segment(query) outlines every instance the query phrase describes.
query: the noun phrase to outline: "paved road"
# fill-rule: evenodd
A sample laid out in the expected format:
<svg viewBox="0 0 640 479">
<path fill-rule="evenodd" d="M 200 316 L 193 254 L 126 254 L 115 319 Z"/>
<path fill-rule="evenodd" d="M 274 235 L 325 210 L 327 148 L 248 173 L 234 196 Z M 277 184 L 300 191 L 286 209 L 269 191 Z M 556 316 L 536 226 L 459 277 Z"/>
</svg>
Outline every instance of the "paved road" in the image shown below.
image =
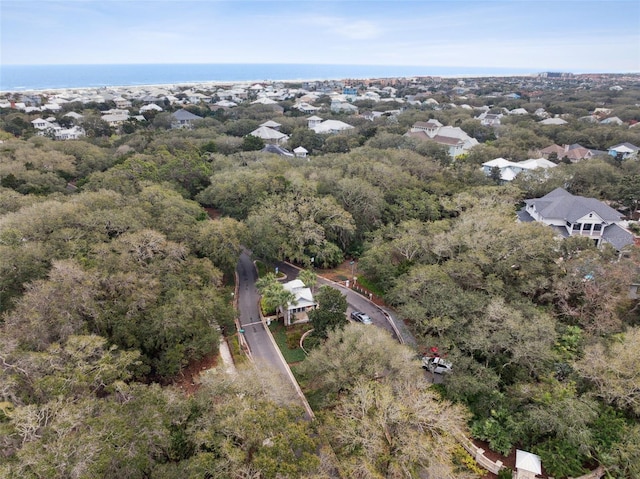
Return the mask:
<svg viewBox="0 0 640 479">
<path fill-rule="evenodd" d="M 267 369 L 276 371 L 283 380 L 278 384 L 270 384 L 280 392 L 284 392 L 294 401 L 299 401 L 305 410 L 305 417 L 310 420 L 314 418 L 314 414 L 296 380 L 260 317 L 258 301 L 259 301 L 259 294 L 255 285 L 257 274 L 252 259 L 246 251 L 240 257 L 236 270 L 238 275 L 238 296 L 237 301 L 239 312 L 239 323 L 244 332 L 245 338 L 249 346 L 254 364 L 262 370 Z"/>
<path fill-rule="evenodd" d="M 318 285 L 327 284 L 340 290 L 347 298 L 348 307 L 347 312 L 349 318 L 352 311 L 361 311 L 367 314 L 371 318 L 374 325 L 389 331 L 394 338 L 398 339 L 394 330 L 385 316 L 377 306 L 360 294 L 337 283 L 318 277 Z M 299 270 L 295 267 L 287 263 L 279 262 L 276 265 L 280 271 L 287 275 L 287 280 L 289 281 L 296 278 Z M 405 330 L 401 324 L 387 311 L 395 323 L 397 328 L 401 331 L 404 341 L 410 344 L 415 344 L 415 342 Z"/>
<path fill-rule="evenodd" d="M 260 317 L 258 306 L 259 294 L 255 286 L 257 274 L 251 258 L 243 252 L 237 266 L 237 272 L 239 280 L 238 287 L 238 298 L 239 320 L 255 363 L 259 367 L 268 367 L 278 370 L 284 377 L 288 379 L 288 372 L 266 331 Z"/>
</svg>

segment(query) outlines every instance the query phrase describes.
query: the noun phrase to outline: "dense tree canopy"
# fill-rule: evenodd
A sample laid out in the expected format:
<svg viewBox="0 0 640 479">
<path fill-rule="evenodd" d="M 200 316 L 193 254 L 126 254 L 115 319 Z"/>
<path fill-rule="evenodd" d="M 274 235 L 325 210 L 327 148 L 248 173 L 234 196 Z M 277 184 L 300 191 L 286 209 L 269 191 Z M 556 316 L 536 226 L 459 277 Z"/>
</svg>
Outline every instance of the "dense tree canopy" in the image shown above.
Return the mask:
<svg viewBox="0 0 640 479">
<path fill-rule="evenodd" d="M 577 476 L 599 462 L 614 477 L 636 477 L 640 468 L 637 384 L 639 304 L 629 287 L 638 283 L 637 251 L 596 248 L 588 238 L 571 237 L 561 241 L 544 225 L 515 221 L 523 199 L 540 197 L 556 188 L 604 201 L 633 218 L 638 212 L 640 167 L 637 160 L 610 157 L 605 150 L 617 143 L 640 144 L 637 84 L 615 77 L 625 85 L 621 92 L 590 79 L 539 80 L 540 91 L 530 91 L 517 79 L 468 79 L 465 100 L 455 79 L 430 79 L 423 85 L 399 81 L 395 95 L 405 103 L 361 101 L 362 117 L 331 113 L 328 94 L 318 100 L 324 118 L 343 119 L 355 127 L 349 134 L 316 135 L 291 98 L 273 107 L 246 102 L 232 109 L 212 111 L 204 103 L 188 107 L 203 118 L 194 129 L 171 129 L 171 112 L 183 106 L 163 102 L 164 112 L 148 115 L 148 121 L 113 129 L 100 117 L 114 102 L 67 104 L 54 118 L 64 127 L 74 123 L 64 113 L 82 111 L 87 139 L 56 142 L 51 134 L 39 135 L 30 122 L 39 114 L 0 110 L 0 447 L 5 453 L 0 473 L 3 477 L 239 477 L 464 477 L 469 472 L 454 463 L 454 431 L 468 432 L 504 454 L 519 446 L 540 454 L 547 471 L 557 477 Z M 410 330 L 419 351 L 400 346 L 378 328 L 345 323 L 346 304 L 335 290 L 321 288 L 316 294 L 321 307 L 310 316 L 326 341 L 295 369 L 320 419 L 308 424 L 285 390 L 271 387 L 275 376 L 247 369 L 234 378 L 214 373 L 191 398 L 167 385 L 188 365 L 216 351 L 221 337 L 235 334 L 230 291 L 238 258 L 245 247 L 264 260 L 286 260 L 321 271 L 348 258 L 358 259 L 359 277 L 376 289 Z M 507 185 L 482 173 L 481 163 L 500 157 L 515 161 L 540 157 L 540 149 L 553 144 L 595 148 L 594 158 L 573 162 L 556 154 L 557 168 L 522 175 Z M 462 128 L 482 143 L 454 161 L 438 144 L 404 136 L 413 124 L 431 119 Z M 287 148 L 306 147 L 308 158 L 279 157 L 258 151 L 262 145 L 247 134 L 271 118 L 290 136 Z M 436 389 L 428 386 L 414 357 L 435 347 L 453 363 L 453 372 Z M 260 282 L 266 311 L 288 303 L 292 296 L 271 276 Z M 482 126 L 475 107 L 504 114 L 498 127 Z M 607 108 L 627 124 L 612 125 L 595 122 L 596 108 Z M 539 110 L 566 118 L 566 125 L 540 125 Z M 315 287 L 313 274 L 301 274 L 308 286 Z M 513 108 L 525 108 L 526 115 L 507 115 Z M 391 94 L 372 79 L 383 97 Z"/>
</svg>

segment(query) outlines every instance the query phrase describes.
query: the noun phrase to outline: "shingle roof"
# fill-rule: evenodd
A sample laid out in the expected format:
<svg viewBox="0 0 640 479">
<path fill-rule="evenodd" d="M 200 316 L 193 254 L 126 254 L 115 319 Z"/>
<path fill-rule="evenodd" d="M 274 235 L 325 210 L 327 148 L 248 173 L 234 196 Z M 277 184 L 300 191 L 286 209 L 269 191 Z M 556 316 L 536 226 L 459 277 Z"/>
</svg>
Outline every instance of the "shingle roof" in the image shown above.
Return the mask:
<svg viewBox="0 0 640 479">
<path fill-rule="evenodd" d="M 559 156 L 565 153 L 565 151 L 563 147 L 556 144 L 553 144 L 541 150 L 540 151 L 541 154 L 548 154 L 555 153 Z"/>
<path fill-rule="evenodd" d="M 601 217 L 604 221 L 611 222 L 619 221 L 622 216 L 619 212 L 600 201 L 594 198 L 589 198 L 573 195 L 562 188 L 557 188 L 541 198 L 525 200 L 528 205 L 533 204 L 540 215 L 545 218 L 551 218 L 562 219 L 573 223 L 578 219 L 592 212 Z"/>
<path fill-rule="evenodd" d="M 271 144 L 267 144 L 261 151 L 271 153 L 277 154 L 281 156 L 292 157 L 295 155 L 284 148 L 278 145 Z"/>
<path fill-rule="evenodd" d="M 609 147 L 609 150 L 617 150 L 624 147 L 632 151 L 639 151 L 640 147 L 638 147 L 628 142 L 625 142 Z"/>
<path fill-rule="evenodd" d="M 520 222 L 534 222 L 535 220 L 524 208 L 522 209 L 517 211 L 517 217 Z"/>
<path fill-rule="evenodd" d="M 285 138 L 289 138 L 285 134 L 271 128 L 265 126 L 261 126 L 255 130 L 250 133 L 250 135 L 260 138 L 264 140 L 280 140 Z"/>
<path fill-rule="evenodd" d="M 179 121 L 192 120 L 199 120 L 203 118 L 201 117 L 183 109 L 182 109 L 173 113 L 172 115 L 175 119 Z"/>
<path fill-rule="evenodd" d="M 276 122 L 272 120 L 268 120 L 258 126 L 273 128 L 277 128 L 281 126 L 281 124 Z"/>
<path fill-rule="evenodd" d="M 626 246 L 634 243 L 634 238 L 633 234 L 616 224 L 612 224 L 605 229 L 603 233 L 603 239 L 613 245 L 617 250 L 621 250 L 622 248 Z"/>
<path fill-rule="evenodd" d="M 437 143 L 445 145 L 457 145 L 463 143 L 463 141 L 462 140 L 458 138 L 439 135 L 436 135 L 431 139 Z"/>
</svg>

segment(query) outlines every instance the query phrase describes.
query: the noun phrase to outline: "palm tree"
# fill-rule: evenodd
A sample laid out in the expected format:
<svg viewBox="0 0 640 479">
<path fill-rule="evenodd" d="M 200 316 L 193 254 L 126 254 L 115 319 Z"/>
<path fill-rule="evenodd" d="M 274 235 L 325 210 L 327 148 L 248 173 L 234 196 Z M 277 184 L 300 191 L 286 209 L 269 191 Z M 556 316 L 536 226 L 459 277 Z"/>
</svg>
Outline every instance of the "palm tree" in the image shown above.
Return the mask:
<svg viewBox="0 0 640 479">
<path fill-rule="evenodd" d="M 312 289 L 316 286 L 317 282 L 317 274 L 311 270 L 303 270 L 298 274 L 298 278 L 304 283 L 304 285 Z"/>
<path fill-rule="evenodd" d="M 271 311 L 275 310 L 277 315 L 281 309 L 284 315 L 287 304 L 296 302 L 296 296 L 290 291 L 286 290 L 282 284 L 278 282 L 274 273 L 268 273 L 256 282 L 256 286 L 261 294 L 261 303 L 265 311 Z M 285 323 L 287 319 L 285 314 Z"/>
<path fill-rule="evenodd" d="M 282 311 L 283 315 L 283 321 L 287 327 L 290 323 L 290 319 L 286 313 L 287 307 L 290 304 L 296 304 L 297 302 L 296 297 L 294 293 L 290 291 L 285 289 L 281 284 L 281 290 L 275 293 L 273 299 L 277 304 L 277 311 Z"/>
</svg>

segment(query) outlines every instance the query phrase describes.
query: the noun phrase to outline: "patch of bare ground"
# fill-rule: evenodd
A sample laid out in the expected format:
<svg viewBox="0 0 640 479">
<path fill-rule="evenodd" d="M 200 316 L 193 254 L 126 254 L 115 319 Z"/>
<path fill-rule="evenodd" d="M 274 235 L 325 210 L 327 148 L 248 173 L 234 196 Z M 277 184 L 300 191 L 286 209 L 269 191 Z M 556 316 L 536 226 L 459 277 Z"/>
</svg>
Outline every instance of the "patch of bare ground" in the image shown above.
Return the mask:
<svg viewBox="0 0 640 479">
<path fill-rule="evenodd" d="M 516 447 L 513 448 L 508 456 L 504 456 L 490 449 L 488 443 L 473 438 L 472 441 L 477 447 L 484 449 L 484 455 L 492 461 L 495 462 L 499 460 L 507 467 L 514 471 L 515 471 L 515 465 Z M 489 472 L 487 472 L 482 479 L 497 479 L 497 475 Z M 549 475 L 545 471 L 543 465 L 542 474 L 536 476 L 537 478 L 548 479 Z"/>
<path fill-rule="evenodd" d="M 206 211 L 208 216 L 213 220 L 220 218 L 221 214 L 219 210 L 214 208 L 208 207 L 204 207 L 205 211 Z"/>
<path fill-rule="evenodd" d="M 213 352 L 198 360 L 191 363 L 181 371 L 174 381 L 173 384 L 184 392 L 185 395 L 190 396 L 198 390 L 200 386 L 200 381 L 199 376 L 202 371 L 216 367 L 219 358 L 218 354 Z"/>
<path fill-rule="evenodd" d="M 317 269 L 316 272 L 318 275 L 336 282 L 343 281 L 350 278 L 352 269 L 352 267 L 349 260 L 347 260 L 333 268 L 329 269 Z"/>
</svg>

